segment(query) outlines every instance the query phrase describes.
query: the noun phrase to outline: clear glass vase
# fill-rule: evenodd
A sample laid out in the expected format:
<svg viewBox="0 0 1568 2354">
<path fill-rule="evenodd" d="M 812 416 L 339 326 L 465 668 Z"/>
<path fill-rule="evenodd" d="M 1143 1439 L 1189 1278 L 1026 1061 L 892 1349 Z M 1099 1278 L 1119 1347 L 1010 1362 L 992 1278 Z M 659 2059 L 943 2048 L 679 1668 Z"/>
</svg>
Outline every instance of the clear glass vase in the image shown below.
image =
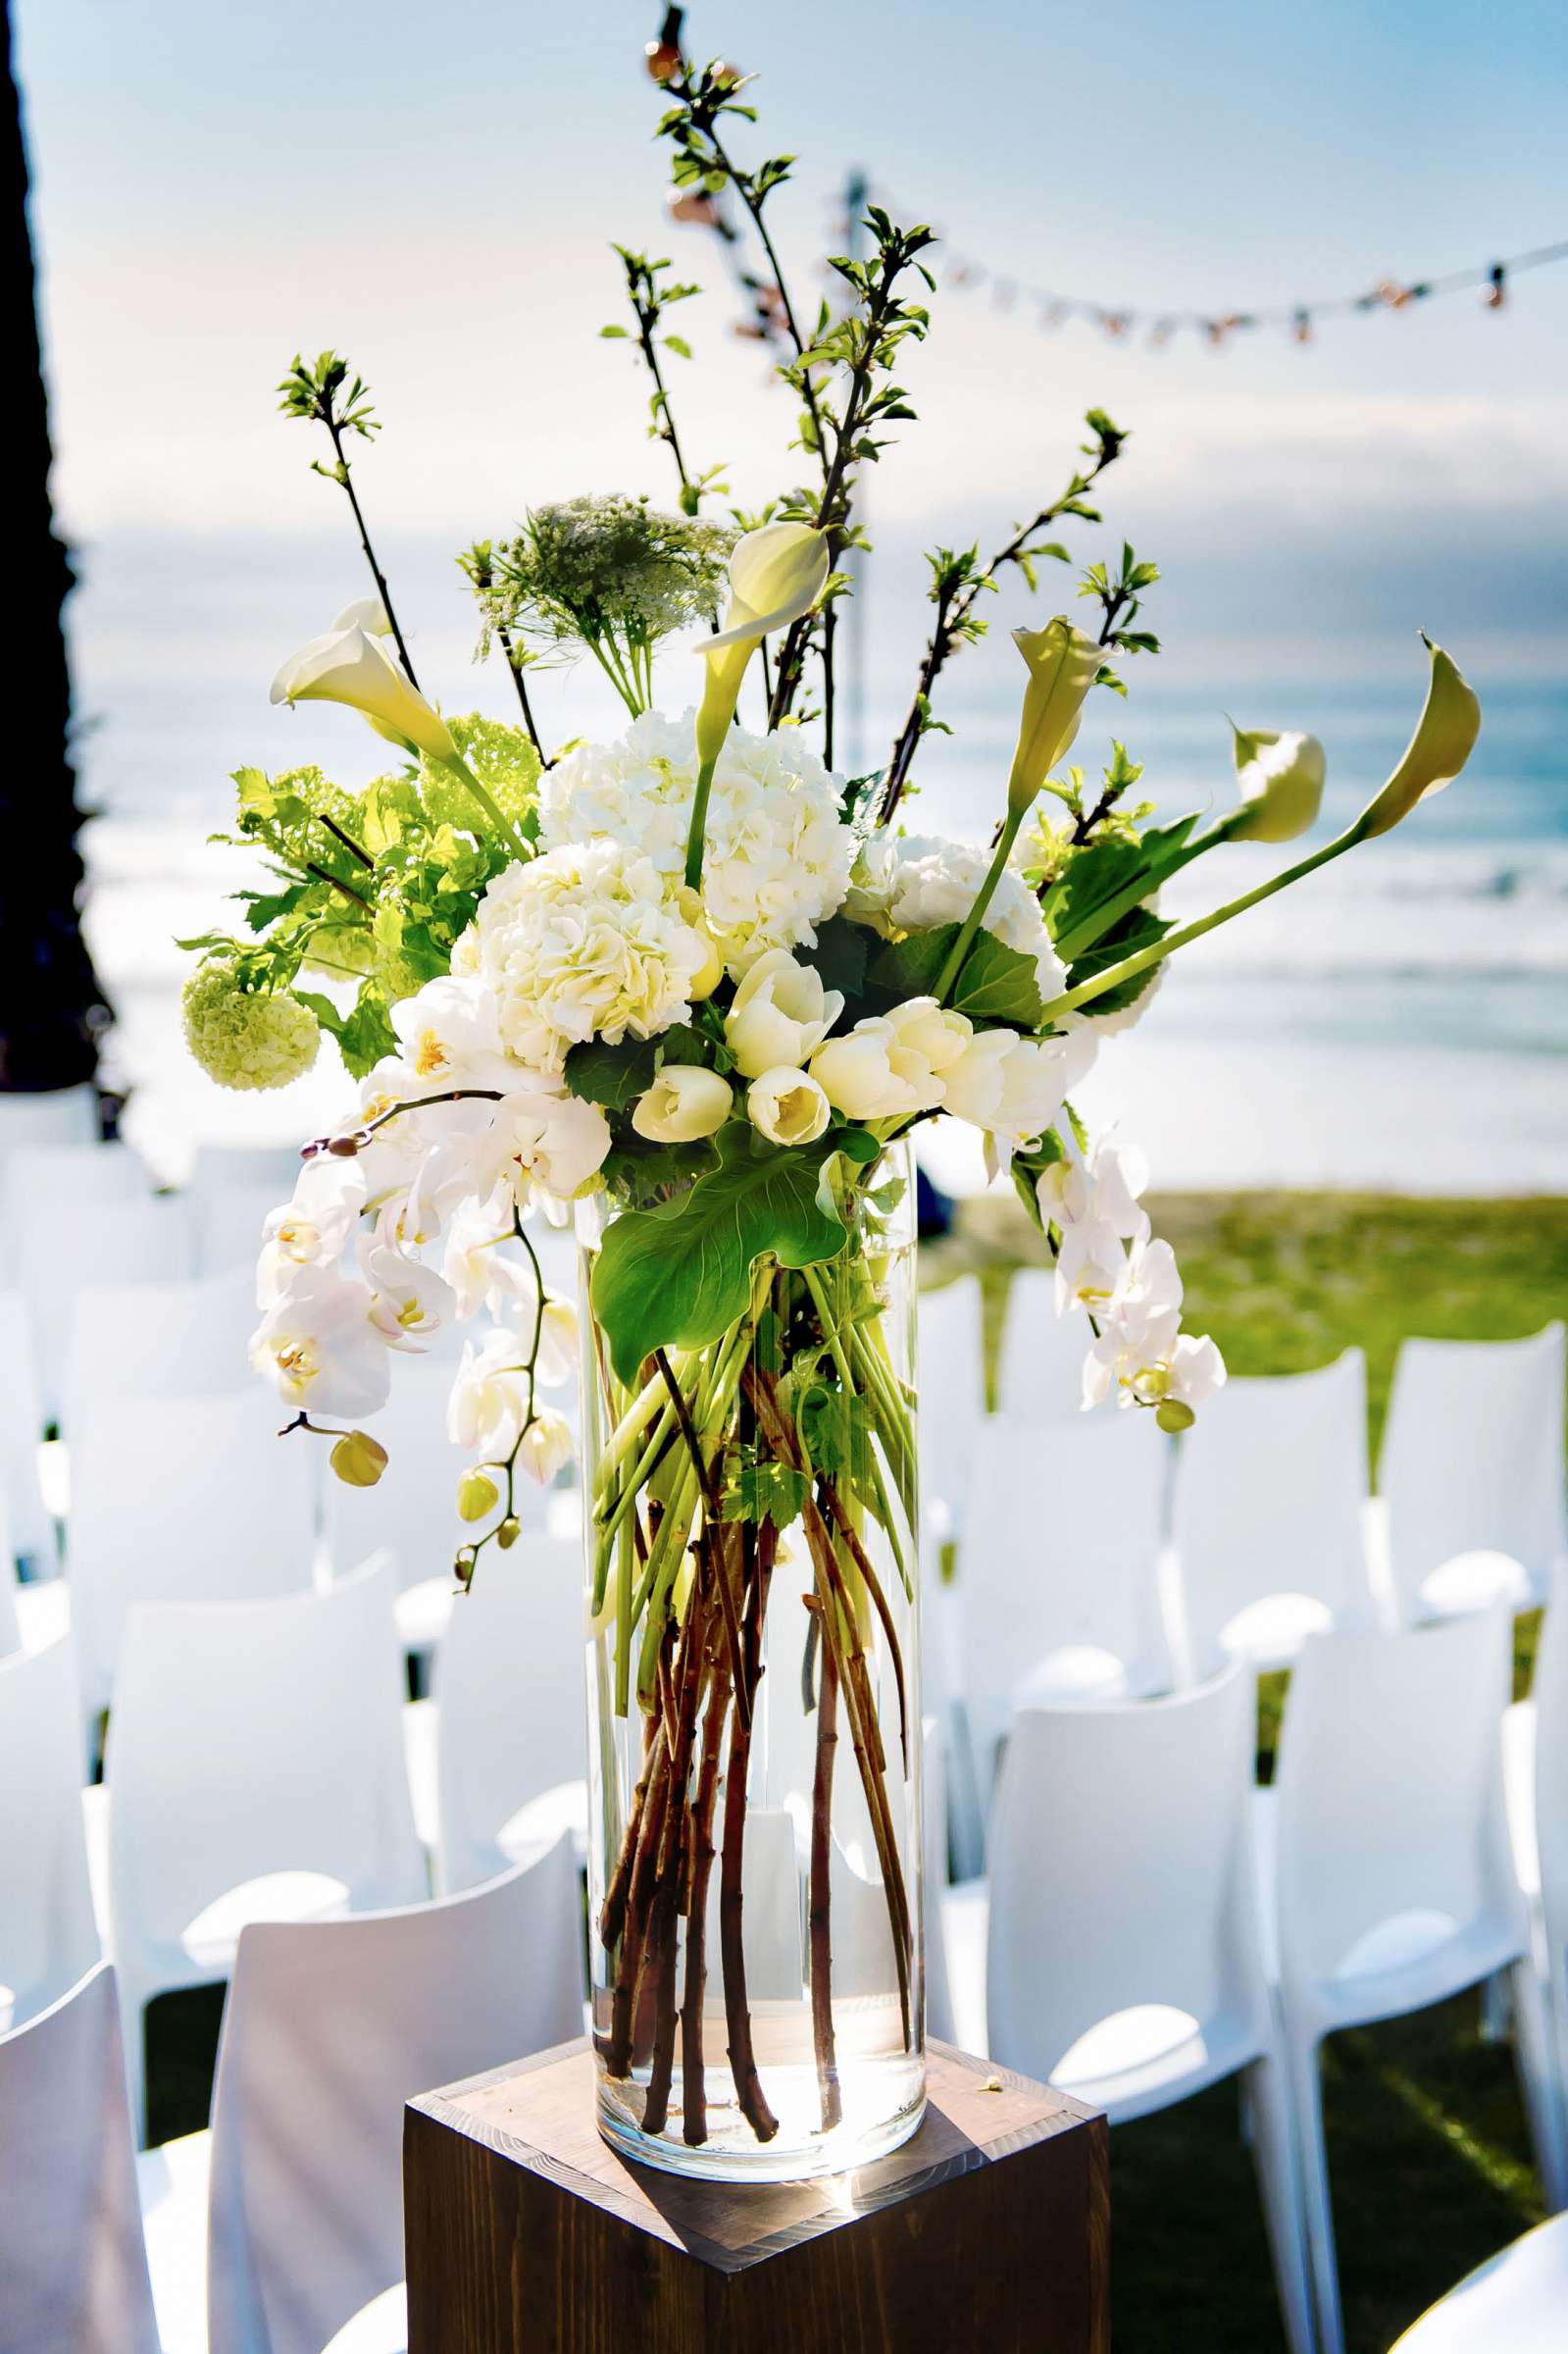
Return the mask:
<svg viewBox="0 0 1568 2354">
<path fill-rule="evenodd" d="M 589 1733 L 589 1940 L 599 2127 L 627 2156 L 712 2178 L 776 2180 L 853 2168 L 894 2147 L 918 2124 L 924 2105 L 914 1184 L 907 1147 L 898 1145 L 866 1171 L 838 1159 L 835 1187 L 849 1242 L 838 1257 L 798 1271 L 757 1260 L 746 1313 L 707 1347 L 655 1354 L 630 1388 L 617 1380 L 589 1306 L 588 1286 L 606 1212 L 593 1203 L 581 1211 Z"/>
</svg>

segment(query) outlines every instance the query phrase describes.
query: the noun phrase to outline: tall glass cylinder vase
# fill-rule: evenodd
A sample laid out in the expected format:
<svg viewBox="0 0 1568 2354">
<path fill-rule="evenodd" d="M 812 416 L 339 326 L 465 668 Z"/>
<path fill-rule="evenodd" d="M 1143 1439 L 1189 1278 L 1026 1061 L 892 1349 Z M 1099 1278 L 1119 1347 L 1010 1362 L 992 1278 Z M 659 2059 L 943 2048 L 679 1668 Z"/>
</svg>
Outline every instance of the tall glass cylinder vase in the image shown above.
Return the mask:
<svg viewBox="0 0 1568 2354">
<path fill-rule="evenodd" d="M 617 1380 L 587 1292 L 605 1214 L 590 1203 L 582 1213 L 589 1749 L 589 1933 L 599 2126 L 625 2154 L 678 2173 L 767 2181 L 856 2167 L 895 2146 L 918 2124 L 924 2104 L 914 1185 L 907 1147 L 893 1146 L 867 1171 L 836 1160 L 835 1195 L 849 1240 L 837 1257 L 799 1269 L 757 1259 L 745 1313 L 704 1346 L 655 1352 L 630 1387 Z"/>
</svg>

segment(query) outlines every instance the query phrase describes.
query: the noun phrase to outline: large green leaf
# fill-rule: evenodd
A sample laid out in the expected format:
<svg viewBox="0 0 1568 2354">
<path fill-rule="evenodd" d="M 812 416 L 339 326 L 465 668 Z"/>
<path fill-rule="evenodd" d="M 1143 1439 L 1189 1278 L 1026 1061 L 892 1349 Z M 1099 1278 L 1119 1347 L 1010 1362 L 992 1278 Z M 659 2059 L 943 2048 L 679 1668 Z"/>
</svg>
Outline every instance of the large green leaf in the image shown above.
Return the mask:
<svg viewBox="0 0 1568 2354">
<path fill-rule="evenodd" d="M 946 999 L 947 1007 L 982 1025 L 1000 1025 L 1027 1030 L 1037 1029 L 1043 1011 L 1034 958 L 1008 946 L 984 928 L 978 932 Z M 881 1002 L 894 1004 L 912 997 L 933 995 L 961 929 L 957 923 L 911 935 L 884 948 L 871 965 L 868 984 Z"/>
<path fill-rule="evenodd" d="M 1074 988 L 1164 938 L 1172 924 L 1141 905 L 1125 914 L 1070 966 L 1068 974 L 1069 987 Z M 1101 1016 L 1125 1010 L 1138 1000 L 1159 976 L 1163 968 L 1157 963 L 1087 1001 L 1082 1010 L 1086 1016 Z"/>
<path fill-rule="evenodd" d="M 621 1380 L 632 1384 L 645 1357 L 657 1347 L 696 1348 L 715 1340 L 746 1311 L 752 1263 L 766 1252 L 787 1267 L 803 1267 L 835 1256 L 846 1241 L 844 1224 L 823 1196 L 823 1168 L 836 1151 L 864 1163 L 881 1149 L 863 1129 L 833 1130 L 807 1147 L 776 1148 L 737 1121 L 719 1132 L 718 1165 L 675 1201 L 622 1214 L 609 1227 L 595 1266 L 590 1300 Z"/>
</svg>

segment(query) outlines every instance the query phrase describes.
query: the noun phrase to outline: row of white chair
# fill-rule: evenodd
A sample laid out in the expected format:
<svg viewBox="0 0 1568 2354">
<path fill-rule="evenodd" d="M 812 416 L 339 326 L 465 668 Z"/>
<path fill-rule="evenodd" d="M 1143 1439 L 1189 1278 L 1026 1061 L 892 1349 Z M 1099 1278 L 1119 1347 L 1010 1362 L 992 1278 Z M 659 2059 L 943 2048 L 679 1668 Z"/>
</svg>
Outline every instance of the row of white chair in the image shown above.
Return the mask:
<svg viewBox="0 0 1568 2354">
<path fill-rule="evenodd" d="M 443 1894 L 476 1884 L 585 1821 L 582 1578 L 578 1549 L 567 1540 L 528 1539 L 488 1567 L 457 1614 L 432 1700 L 405 1705 L 389 1563 L 375 1562 L 330 1588 L 265 1601 L 138 1605 L 130 1611 L 103 1783 L 83 1790 L 75 1664 L 69 1639 L 0 1663 L 0 1978 L 14 2022 L 46 2006 L 105 1950 L 119 1970 L 130 2077 L 140 2119 L 144 2009 L 158 1994 L 225 1977 L 245 1920 L 310 1918 L 414 1901 L 430 1892 L 429 1844 Z"/>
<path fill-rule="evenodd" d="M 1538 1674 L 1537 1740 L 1529 1807 L 1514 1805 L 1515 1871 L 1504 1796 L 1502 1725 L 1511 1658 L 1508 1613 L 1500 1607 L 1412 1632 L 1309 1638 L 1292 1680 L 1273 1789 L 1252 1790 L 1253 1681 L 1239 1663 L 1195 1691 L 1168 1699 L 1077 1710 L 1024 1709 L 1016 1718 L 995 1796 L 988 1883 L 952 1891 L 942 1912 L 960 2039 L 1106 2109 L 1115 2125 L 1241 2071 L 1290 2345 L 1340 2354 L 1343 2339 L 1323 2132 L 1319 2065 L 1325 2035 L 1414 2010 L 1505 1972 L 1511 1985 L 1521 2079 L 1548 2203 L 1568 2201 L 1568 1612 L 1550 1612 Z"/>
<path fill-rule="evenodd" d="M 388 2353 L 403 2347 L 401 2135 L 405 2102 L 582 2031 L 579 1881 L 567 1841 L 464 1896 L 329 1921 L 259 1923 L 244 1928 L 224 2017 L 210 2129 L 133 2158 L 113 1970 L 101 1964 L 33 2022 L 0 2037 L 0 2354 L 255 2354 Z"/>
</svg>

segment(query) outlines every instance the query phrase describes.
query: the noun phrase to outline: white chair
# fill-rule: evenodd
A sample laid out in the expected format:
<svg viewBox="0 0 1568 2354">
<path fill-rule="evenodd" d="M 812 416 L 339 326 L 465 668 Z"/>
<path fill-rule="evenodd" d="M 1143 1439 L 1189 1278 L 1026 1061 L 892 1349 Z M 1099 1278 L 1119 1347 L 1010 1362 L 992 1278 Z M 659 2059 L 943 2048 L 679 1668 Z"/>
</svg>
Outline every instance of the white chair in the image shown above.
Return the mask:
<svg viewBox="0 0 1568 2354">
<path fill-rule="evenodd" d="M 1083 1404 L 1083 1366 L 1093 1338 L 1086 1318 L 1076 1310 L 1058 1317 L 1055 1305 L 1055 1276 L 1049 1269 L 1027 1267 L 1016 1271 L 1008 1288 L 997 1393 L 998 1411 L 1019 1421 L 1034 1425 L 1078 1416 Z"/>
<path fill-rule="evenodd" d="M 944 1911 L 949 1878 L 945 1759 L 936 1720 L 929 1715 L 923 1722 L 922 1773 L 923 1909 L 926 1978 L 926 2025 L 929 2036 L 955 2043 L 957 2034 L 946 1948 Z"/>
<path fill-rule="evenodd" d="M 1404 1341 L 1396 1364 L 1380 1465 L 1380 1491 L 1387 1505 L 1392 1584 L 1403 1616 L 1411 1621 L 1476 1607 L 1501 1592 L 1519 1607 L 1547 1599 L 1556 1565 L 1568 1551 L 1564 1497 L 1563 1416 L 1565 1382 L 1564 1325 L 1556 1321 L 1526 1340 L 1507 1342 Z"/>
<path fill-rule="evenodd" d="M 89 1285 L 179 1279 L 189 1275 L 190 1257 L 187 1214 L 183 1203 L 172 1198 L 81 1200 L 66 1194 L 32 1203 L 17 1228 L 17 1284 L 25 1302 L 44 1411 L 50 1421 L 62 1416 L 67 1345 L 76 1297 Z"/>
<path fill-rule="evenodd" d="M 12 1155 L 37 1148 L 96 1146 L 100 1137 L 97 1089 L 91 1082 L 72 1087 L 38 1092 L 7 1092 L 0 1095 L 0 1166 Z"/>
<path fill-rule="evenodd" d="M 1401 1634 L 1311 1636 L 1301 1648 L 1287 1704 L 1273 1791 L 1260 1793 L 1257 1813 L 1301 2150 L 1302 2183 L 1324 2354 L 1340 2354 L 1343 2338 L 1322 2122 L 1320 2045 L 1328 2033 L 1419 2010 L 1505 1970 L 1512 1983 L 1519 2065 L 1538 2154 L 1553 2204 L 1561 2199 L 1544 2009 L 1529 1956 L 1529 1925 L 1511 1865 L 1502 1792 L 1500 1729 L 1510 1668 L 1510 1623 L 1501 1605 L 1483 1613 Z"/>
<path fill-rule="evenodd" d="M 20 1290 L 0 1290 L 0 1494 L 4 1499 L 10 1540 L 18 1558 L 53 1563 L 56 1556 L 55 1530 L 39 1483 L 39 1451 L 45 1420 L 25 1304 Z"/>
<path fill-rule="evenodd" d="M 1390 2354 L 1559 2354 L 1568 2340 L 1568 2215 L 1556 2215 L 1473 2271 L 1397 2339 Z"/>
<path fill-rule="evenodd" d="M 259 1322 L 253 1266 L 209 1279 L 92 1284 L 78 1292 L 74 1305 L 62 1382 L 62 1419 L 68 1435 L 76 1434 L 92 1406 L 104 1399 L 208 1396 L 248 1391 L 259 1400 L 263 1395 L 248 1356 L 248 1343 Z M 284 1417 L 268 1407 L 275 1427 Z"/>
<path fill-rule="evenodd" d="M 1367 1481 L 1365 1360 L 1360 1349 L 1351 1349 L 1328 1366 L 1290 1376 L 1232 1378 L 1176 1446 L 1174 1528 L 1189 1671 L 1200 1677 L 1215 1672 L 1230 1655 L 1247 1657 L 1257 1668 L 1279 1667 L 1294 1657 L 1306 1632 L 1370 1627 L 1376 1622 L 1363 1535 Z"/>
<path fill-rule="evenodd" d="M 32 2021 L 0 2038 L 0 2354 L 161 2354 L 139 2212 L 113 1971 L 102 1963 Z"/>
<path fill-rule="evenodd" d="M 357 2314 L 386 2333 L 345 2332 L 344 2345 L 400 2347 L 407 2341 L 386 2328 L 403 2274 L 402 2140 L 404 2104 L 416 2095 L 503 2065 L 582 2031 L 582 1899 L 569 1846 L 564 1840 L 531 1864 L 458 1897 L 329 1923 L 252 1925 L 242 1933 L 221 2037 L 211 2132 L 149 2154 L 139 2162 L 160 2310 L 173 2309 L 200 2262 L 203 2175 L 211 2158 L 207 2287 L 211 2354 L 317 2354 Z"/>
<path fill-rule="evenodd" d="M 434 1669 L 436 1820 L 436 1886 L 446 1894 L 477 1884 L 569 1829 L 586 1836 L 585 1632 L 582 1550 L 569 1540 L 527 1533 L 510 1553 L 485 1552 L 470 1592 L 459 1596 Z"/>
<path fill-rule="evenodd" d="M 230 1397 L 116 1397 L 90 1407 L 72 1452 L 73 1481 L 68 1588 L 85 1707 L 91 1715 L 110 1705 L 127 1610 L 133 1603 L 251 1600 L 296 1593 L 312 1583 L 314 1561 L 314 1449 L 321 1444 L 302 1435 L 278 1439 L 277 1405 L 256 1386 Z"/>
<path fill-rule="evenodd" d="M 309 1919 L 417 1901 L 430 1885 L 411 1814 L 400 1728 L 402 1669 L 392 1625 L 390 1567 L 382 1563 L 329 1590 L 257 1603 L 136 1605 L 129 1613 L 107 1753 L 110 1942 L 120 1976 L 134 2116 L 142 2123 L 143 2009 L 158 1993 L 226 1977 L 240 1928 L 249 1920 Z"/>
<path fill-rule="evenodd" d="M 944 1535 L 961 1528 L 971 1470 L 972 1450 L 986 1410 L 982 1330 L 982 1294 L 976 1277 L 965 1274 L 939 1288 L 921 1291 L 917 1307 L 921 1500 L 927 1522 Z"/>
<path fill-rule="evenodd" d="M 122 1142 L 87 1141 L 37 1141 L 5 1150 L 0 1160 L 0 1206 L 14 1248 L 15 1227 L 39 1205 L 67 1200 L 76 1206 L 148 1198 L 148 1172 L 137 1154 Z M 16 1099 L 5 1098 L 7 1109 Z"/>
<path fill-rule="evenodd" d="M 388 1552 L 395 1563 L 398 1628 L 406 1650 L 416 1655 L 431 1652 L 446 1634 L 456 1591 L 454 1556 L 472 1533 L 457 1515 L 457 1485 L 471 1458 L 446 1436 L 446 1409 L 456 1367 L 448 1360 L 425 1357 L 395 1364 L 389 1400 L 377 1413 L 362 1418 L 362 1426 L 379 1439 L 390 1458 L 380 1480 L 372 1488 L 351 1488 L 331 1477 L 325 1486 L 328 1557 L 338 1566 L 354 1563 L 372 1550 Z M 508 1557 L 498 1557 L 504 1572 Z"/>
<path fill-rule="evenodd" d="M 1109 1411 L 1094 1419 L 1030 1427 L 999 1414 L 988 1420 L 980 1437 L 957 1589 L 962 1663 L 962 1694 L 981 1791 L 988 1790 L 996 1746 L 1020 1705 L 1090 1703 L 1169 1689 L 1172 1678 L 1159 1603 L 1159 1563 L 1167 1450 L 1149 1415 Z"/>
<path fill-rule="evenodd" d="M 207 1277 L 246 1265 L 254 1272 L 265 1216 L 290 1200 L 300 1172 L 300 1154 L 295 1148 L 203 1143 L 197 1149 L 185 1194 L 191 1216 L 196 1269 Z"/>
<path fill-rule="evenodd" d="M 993 1808 L 986 2009 L 989 2056 L 1105 2110 L 1113 2125 L 1165 2108 L 1240 2071 L 1286 2333 L 1293 2354 L 1305 2354 L 1313 2343 L 1287 2071 L 1263 1964 L 1248 1830 L 1254 1725 L 1252 1677 L 1236 1664 L 1208 1685 L 1168 1700 L 1087 1710 L 1024 1710 L 1016 1719 Z"/>
<path fill-rule="evenodd" d="M 81 1808 L 82 1755 L 79 1707 L 71 1643 L 64 1638 L 35 1653 L 19 1652 L 0 1660 L 0 2029 L 20 2024 L 58 2000 L 99 1959 L 100 1946 L 91 1900 Z"/>
<path fill-rule="evenodd" d="M 1535 1958 L 1546 1990 L 1546 2002 L 1554 2035 L 1559 2089 L 1568 2089 L 1568 1595 L 1546 1607 L 1537 1650 L 1531 1695 L 1508 1709 L 1503 1721 L 1504 1777 L 1515 1868 L 1531 1914 Z M 1559 2112 L 1559 2122 L 1568 2135 L 1568 2123 Z"/>
</svg>

